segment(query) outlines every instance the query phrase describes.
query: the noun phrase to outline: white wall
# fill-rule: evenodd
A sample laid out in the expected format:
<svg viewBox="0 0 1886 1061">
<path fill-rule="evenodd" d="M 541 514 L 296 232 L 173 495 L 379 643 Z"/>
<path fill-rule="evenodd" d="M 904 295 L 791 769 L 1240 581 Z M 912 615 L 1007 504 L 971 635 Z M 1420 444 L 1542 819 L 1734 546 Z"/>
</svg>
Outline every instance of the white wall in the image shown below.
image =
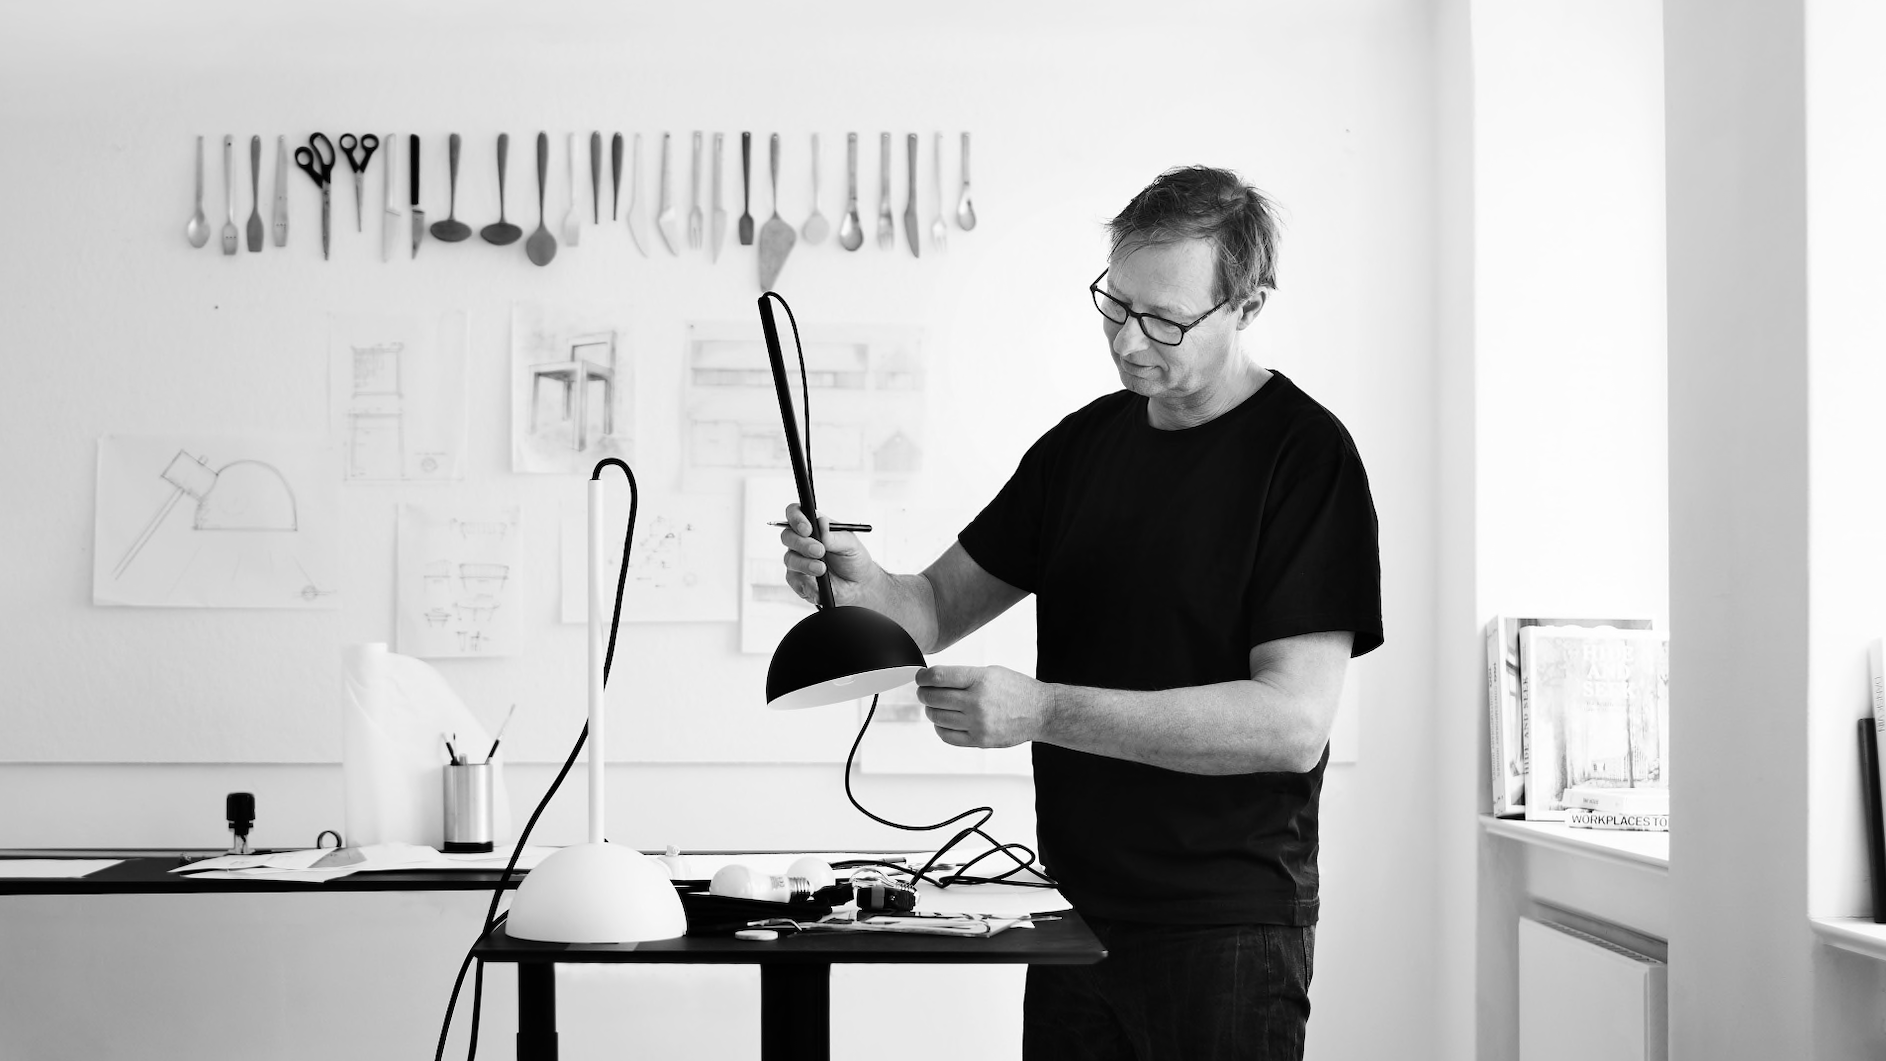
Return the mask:
<svg viewBox="0 0 1886 1061">
<path fill-rule="evenodd" d="M 636 316 L 630 340 L 648 369 L 638 414 L 650 441 L 637 472 L 654 489 L 675 485 L 676 363 L 684 321 L 751 318 L 751 260 L 731 245 L 720 265 L 635 258 L 622 232 L 592 232 L 545 270 L 479 246 L 425 245 L 417 261 L 380 265 L 375 240 L 346 230 L 352 188 L 337 187 L 336 260 L 322 263 L 311 238 L 313 189 L 293 172 L 292 247 L 230 262 L 178 238 L 189 207 L 191 137 L 372 127 L 426 135 L 428 212 L 439 213 L 444 133 L 466 134 L 459 216 L 495 213 L 483 159 L 495 131 L 513 133 L 511 216 L 529 222 L 528 132 L 601 129 L 826 132 L 826 212 L 845 130 L 974 130 L 979 230 L 953 235 L 943 259 L 797 250 L 780 283 L 803 317 L 922 324 L 936 371 L 931 421 L 936 490 L 986 496 L 1033 436 L 1079 402 L 1114 387 L 1083 290 L 1105 252 L 1099 223 L 1163 166 L 1200 160 L 1239 168 L 1285 206 L 1281 291 L 1251 335 L 1258 360 L 1289 373 L 1346 419 L 1368 461 L 1382 521 L 1388 644 L 1364 666 L 1362 761 L 1330 772 L 1324 796 L 1324 903 L 1311 1056 L 1428 1055 L 1434 1026 L 1432 820 L 1410 795 L 1432 777 L 1435 415 L 1424 401 L 1434 362 L 1432 28 L 1428 5 L 1408 0 L 1167 6 L 1185 61 L 1160 64 L 1143 39 L 1144 10 L 1119 2 L 1068 12 L 984 3 L 918 12 L 858 4 L 784 17 L 760 4 L 718 10 L 574 2 L 517 10 L 490 2 L 441 11 L 355 2 L 275 11 L 204 0 L 185 5 L 85 4 L 15 13 L 0 52 L 0 127 L 28 149 L 0 155 L 0 190 L 17 213 L 0 279 L 16 384 L 0 394 L 15 504 L 0 512 L 6 594 L 0 732 L 38 734 L 0 747 L 0 845 L 204 846 L 219 839 L 218 796 L 239 786 L 259 793 L 258 842 L 300 844 L 337 819 L 339 646 L 390 634 L 394 505 L 411 490 L 347 488 L 345 607 L 320 615 L 92 608 L 89 580 L 95 438 L 106 431 L 320 429 L 325 314 L 402 306 L 470 310 L 474 444 L 469 482 L 424 496 L 512 498 L 544 513 L 562 484 L 509 474 L 504 440 L 506 308 L 515 299 L 623 298 Z M 825 764 L 619 766 L 611 790 L 619 839 L 700 847 L 862 846 L 897 842 L 844 805 L 833 766 L 844 750 L 836 739 Z M 550 623 L 555 601 L 538 586 L 542 617 L 522 658 L 440 666 L 477 714 L 492 723 L 513 699 L 537 703 L 514 736 L 520 757 L 543 761 L 567 743 L 579 714 L 579 631 Z M 756 702 L 765 658 L 738 656 L 730 625 L 637 628 L 619 663 L 650 703 L 673 702 L 686 681 L 719 703 Z M 364 976 L 338 955 L 313 959 L 346 994 L 405 997 L 412 1005 L 362 1021 L 375 1040 L 422 1045 L 443 999 L 440 942 L 415 939 L 406 964 L 389 957 Z M 883 809 L 918 815 L 989 800 L 1005 837 L 1032 833 L 1025 780 L 871 777 L 867 785 Z M 1019 1002 L 1011 973 L 956 969 L 943 991 L 979 1014 L 907 1046 L 1012 1055 Z M 64 973 L 8 993 L 7 1028 L 96 1020 L 111 999 L 77 997 Z M 145 924 L 147 907 L 77 905 L 63 915 L 95 944 Z M 180 751 L 140 731 L 154 696 L 200 740 Z M 260 991 L 238 956 L 198 970 L 202 993 Z M 172 931 L 125 961 L 154 978 L 167 945 L 215 921 L 179 911 Z M 651 1023 L 675 998 L 627 991 L 610 1021 Z M 285 1034 L 313 1022 L 290 991 L 258 1010 Z M 848 1057 L 899 1023 L 860 1004 Z M 564 1008 L 570 1057 L 603 1026 L 575 1001 Z M 544 840 L 574 839 L 580 800 L 566 800 L 547 819 Z M 719 998 L 717 983 L 691 972 L 669 981 L 697 1004 Z M 0 903 L 0 932 L 15 942 L 26 929 L 28 905 Z M 549 773 L 528 765 L 513 774 L 520 806 Z M 547 517 L 525 543 L 547 565 L 555 552 Z M 787 167 L 781 195 L 803 203 L 805 174 Z M 123 1028 L 146 1049 L 171 1049 L 145 1026 Z"/>
</svg>

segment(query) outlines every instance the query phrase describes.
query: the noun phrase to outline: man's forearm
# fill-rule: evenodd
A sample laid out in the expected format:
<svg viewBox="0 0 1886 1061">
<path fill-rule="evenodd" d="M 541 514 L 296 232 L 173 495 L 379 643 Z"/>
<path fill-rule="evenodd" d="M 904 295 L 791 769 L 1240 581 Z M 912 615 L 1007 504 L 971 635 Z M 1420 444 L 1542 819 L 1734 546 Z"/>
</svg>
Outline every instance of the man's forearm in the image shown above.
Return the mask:
<svg viewBox="0 0 1886 1061">
<path fill-rule="evenodd" d="M 931 653 L 948 646 L 938 644 L 938 623 L 934 590 L 926 577 L 920 574 L 903 575 L 888 573 L 880 565 L 877 576 L 862 585 L 862 605 L 889 617 L 905 629 L 924 652 Z"/>
<path fill-rule="evenodd" d="M 1045 743 L 1189 773 L 1220 775 L 1259 772 L 1308 772 L 1320 758 L 1327 736 L 1316 720 L 1322 716 L 1307 705 L 1296 704 L 1280 689 L 1256 680 L 1240 680 L 1204 686 L 1144 692 L 1048 684 L 1052 705 L 1038 739 Z"/>
</svg>

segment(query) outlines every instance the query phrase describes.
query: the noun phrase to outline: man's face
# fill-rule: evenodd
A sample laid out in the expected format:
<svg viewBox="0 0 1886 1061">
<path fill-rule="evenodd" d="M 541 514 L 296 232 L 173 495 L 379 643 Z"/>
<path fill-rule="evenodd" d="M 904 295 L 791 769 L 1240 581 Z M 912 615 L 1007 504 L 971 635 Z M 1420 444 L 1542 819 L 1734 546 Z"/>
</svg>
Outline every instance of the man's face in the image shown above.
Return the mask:
<svg viewBox="0 0 1886 1061">
<path fill-rule="evenodd" d="M 1229 380 L 1237 353 L 1237 334 L 1250 317 L 1233 301 L 1187 331 L 1178 346 L 1168 346 L 1148 340 L 1136 318 L 1119 325 L 1102 318 L 1116 368 L 1126 389 L 1153 399 L 1183 399 Z M 1189 239 L 1134 248 L 1113 261 L 1101 287 L 1135 311 L 1160 316 L 1181 324 L 1191 322 L 1219 302 L 1215 289 L 1214 249 L 1207 239 Z"/>
</svg>

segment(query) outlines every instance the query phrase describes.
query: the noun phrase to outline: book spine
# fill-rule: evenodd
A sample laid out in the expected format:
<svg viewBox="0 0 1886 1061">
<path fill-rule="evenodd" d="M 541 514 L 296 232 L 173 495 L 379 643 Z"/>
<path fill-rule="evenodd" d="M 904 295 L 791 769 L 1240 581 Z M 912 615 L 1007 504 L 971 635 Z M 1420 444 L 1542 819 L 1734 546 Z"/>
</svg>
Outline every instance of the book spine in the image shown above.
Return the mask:
<svg viewBox="0 0 1886 1061">
<path fill-rule="evenodd" d="M 1490 759 L 1491 813 L 1497 817 L 1514 813 L 1507 796 L 1507 783 L 1504 772 L 1506 736 L 1504 732 L 1500 676 L 1504 663 L 1500 636 L 1501 622 L 1497 615 L 1488 625 L 1486 633 L 1486 686 Z"/>
<path fill-rule="evenodd" d="M 1876 724 L 1869 717 L 1858 720 L 1858 747 L 1860 755 L 1863 813 L 1865 823 L 1873 906 L 1874 923 L 1886 923 L 1886 830 L 1882 824 L 1886 819 L 1881 807 L 1882 789 L 1877 750 Z"/>
<path fill-rule="evenodd" d="M 1568 822 L 1572 827 L 1593 829 L 1635 831 L 1669 831 L 1669 814 L 1617 814 L 1575 810 L 1568 815 Z"/>
<path fill-rule="evenodd" d="M 1644 789 L 1619 791 L 1632 794 L 1614 796 L 1608 793 L 1568 792 L 1567 803 L 1573 808 L 1603 813 L 1622 814 L 1668 814 L 1668 790 Z M 1656 796 L 1647 795 L 1654 792 Z"/>
<path fill-rule="evenodd" d="M 1886 762 L 1886 657 L 1886 640 L 1875 638 L 1868 643 L 1868 655 L 1869 702 L 1872 706 L 1872 720 L 1874 724 L 1875 754 L 1877 761 Z M 1886 822 L 1886 791 L 1881 791 L 1880 815 L 1882 822 Z"/>
</svg>

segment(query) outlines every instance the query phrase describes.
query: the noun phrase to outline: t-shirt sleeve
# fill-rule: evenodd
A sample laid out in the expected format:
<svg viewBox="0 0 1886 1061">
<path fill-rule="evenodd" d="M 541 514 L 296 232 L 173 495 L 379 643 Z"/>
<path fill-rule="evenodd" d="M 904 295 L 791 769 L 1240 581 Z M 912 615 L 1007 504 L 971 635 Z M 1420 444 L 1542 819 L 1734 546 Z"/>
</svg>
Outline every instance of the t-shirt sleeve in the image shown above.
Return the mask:
<svg viewBox="0 0 1886 1061">
<path fill-rule="evenodd" d="M 1033 594 L 1038 589 L 1043 551 L 1043 533 L 1056 440 L 1062 428 L 1057 428 L 1040 437 L 1025 453 L 1012 476 L 980 513 L 959 533 L 958 540 L 970 557 L 990 574 L 1008 584 Z"/>
<path fill-rule="evenodd" d="M 1382 644 L 1383 638 L 1377 517 L 1362 461 L 1347 433 L 1338 427 L 1330 444 L 1287 456 L 1279 465 L 1263 518 L 1250 591 L 1250 645 L 1295 635 L 1338 630 L 1353 630 L 1352 656 L 1361 656 Z"/>
</svg>

